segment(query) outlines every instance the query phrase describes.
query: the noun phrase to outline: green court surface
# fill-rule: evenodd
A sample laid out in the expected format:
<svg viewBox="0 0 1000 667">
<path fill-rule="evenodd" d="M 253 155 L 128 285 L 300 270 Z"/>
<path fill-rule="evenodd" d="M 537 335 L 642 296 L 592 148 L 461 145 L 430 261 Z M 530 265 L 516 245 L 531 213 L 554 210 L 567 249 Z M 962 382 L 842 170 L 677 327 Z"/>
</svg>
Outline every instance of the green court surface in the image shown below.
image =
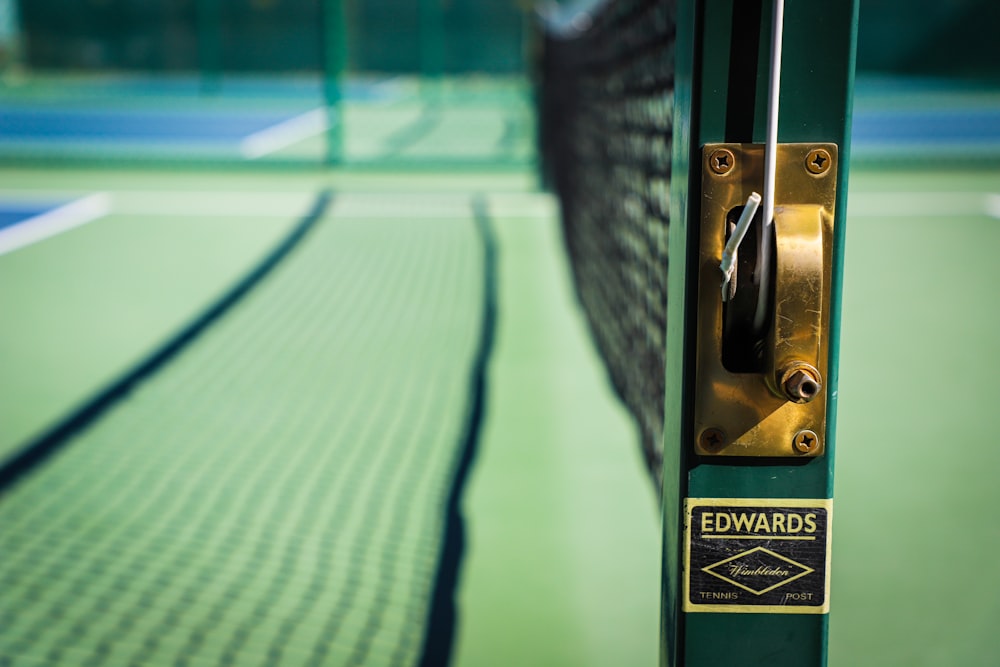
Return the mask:
<svg viewBox="0 0 1000 667">
<path fill-rule="evenodd" d="M 556 223 L 546 205 L 531 219 L 497 219 L 500 259 L 500 320 L 490 377 L 488 410 L 479 455 L 464 504 L 471 543 L 462 576 L 457 665 L 654 665 L 657 657 L 659 541 L 657 499 L 646 477 L 635 429 L 623 407 L 617 404 L 577 309 Z"/>
<path fill-rule="evenodd" d="M 1000 496 L 995 478 L 1000 459 L 992 416 L 1000 397 L 995 375 L 1000 367 L 997 332 L 1000 327 L 993 274 L 1000 235 L 1000 170 L 949 171 L 928 169 L 895 172 L 856 169 L 852 174 L 845 277 L 835 513 L 830 665 L 984 666 L 997 664 L 1000 640 L 994 628 L 1000 616 L 1000 576 L 993 564 L 1000 545 L 1000 525 L 992 514 Z"/>
<path fill-rule="evenodd" d="M 651 665 L 656 663 L 660 538 L 655 497 L 643 470 L 635 428 L 612 393 L 575 303 L 552 202 L 528 171 L 459 173 L 94 171 L 4 170 L 2 194 L 69 195 L 109 192 L 111 215 L 0 258 L 0 300 L 3 308 L 0 441 L 8 457 L 195 320 L 287 237 L 324 189 L 334 193 L 324 214 L 272 271 L 172 358 L 0 495 L 0 665 L 205 665 L 416 664 L 428 629 L 452 493 L 472 413 L 472 381 L 483 338 L 488 239 L 496 253 L 494 333 L 486 367 L 484 413 L 460 501 L 465 536 L 456 574 L 453 665 Z M 984 666 L 996 664 L 999 577 L 992 563 L 1000 538 L 991 510 L 999 500 L 994 471 L 1000 464 L 988 415 L 1000 400 L 992 267 L 1000 233 L 1000 171 L 882 170 L 864 167 L 852 173 L 845 285 L 830 651 L 830 665 Z"/>
<path fill-rule="evenodd" d="M 655 497 L 644 475 L 629 420 L 611 395 L 572 298 L 568 269 L 560 253 L 555 208 L 528 172 L 479 175 L 264 175 L 20 170 L 7 175 L 11 189 L 41 195 L 109 192 L 111 215 L 0 258 L 8 313 L 20 324 L 4 329 L 4 348 L 22 377 L 5 373 L 0 398 L 20 426 L 4 433 L 9 456 L 193 320 L 287 235 L 323 188 L 335 193 L 323 217 L 267 276 L 177 354 L 0 495 L 1 654 L 4 664 L 415 664 L 428 631 L 447 515 L 447 498 L 460 468 L 475 357 L 482 344 L 486 267 L 479 219 L 496 251 L 497 325 L 487 372 L 485 417 L 462 510 L 466 535 L 457 592 L 455 664 L 503 664 L 545 656 L 553 664 L 578 664 L 589 655 L 654 659 L 659 536 Z M 24 410 L 24 387 L 34 387 L 30 410 Z M 44 372 L 51 358 L 68 372 Z"/>
<path fill-rule="evenodd" d="M 288 256 L 263 281 L 174 358 L 86 428 L 72 435 L 44 465 L 7 490 L 0 505 L 3 591 L 0 653 L 9 664 L 387 664 L 412 664 L 421 652 L 446 518 L 442 509 L 461 455 L 469 407 L 470 369 L 480 345 L 485 274 L 483 241 L 468 197 L 429 202 L 434 215 L 415 219 L 402 208 L 373 217 L 346 194 L 326 210 Z"/>
<path fill-rule="evenodd" d="M 1000 520 L 1000 448 L 991 417 L 1000 404 L 1000 303 L 995 276 L 1000 238 L 1000 78 L 989 62 L 987 0 L 919 5 L 905 17 L 888 0 L 845 3 L 708 3 L 647 0 L 190 1 L 0 0 L 0 667 L 650 667 L 688 661 L 713 667 L 997 667 L 1000 663 Z M 711 561 L 747 592 L 701 593 L 717 613 L 683 610 L 686 535 L 681 508 L 693 497 L 825 498 L 834 472 L 829 589 L 822 588 L 820 541 L 786 532 L 818 561 L 755 546 Z M 781 171 L 762 190 L 782 208 L 773 244 L 764 212 L 721 305 L 695 294 L 706 275 L 696 263 L 710 183 L 746 190 L 759 170 L 751 151 L 703 152 L 712 141 L 761 141 L 773 131 L 784 141 L 836 142 L 827 162 L 814 145 L 804 165 L 817 180 L 791 195 Z M 762 424 L 793 418 L 704 383 L 704 326 L 684 318 L 707 305 L 721 310 L 724 373 L 769 367 L 771 391 L 808 402 L 822 388 L 825 425 L 818 458 L 748 458 L 699 455 L 692 440 L 743 445 L 727 419 L 714 420 L 678 384 L 715 394 Z M 746 600 L 812 574 L 830 615 L 741 615 Z M 839 327 L 840 343 L 782 331 L 782 283 L 794 273 L 805 286 L 796 308 L 816 315 L 805 293 L 823 284 L 815 330 Z M 786 206 L 823 197 L 837 175 L 834 251 L 826 247 L 828 207 Z M 752 554 L 765 567 L 745 576 L 776 577 L 769 588 L 736 582 Z M 707 537 L 758 540 L 765 532 L 738 532 Z M 818 256 L 835 266 L 815 285 Z"/>
<path fill-rule="evenodd" d="M 121 191 L 109 192 L 111 212 L 101 219 L 0 258 L 0 302 L 6 314 L 0 358 L 0 392 L 5 398 L 0 404 L 0 461 L 50 421 L 57 419 L 150 353 L 168 331 L 175 329 L 203 308 L 271 247 L 309 204 L 309 194 L 290 193 L 264 196 L 269 205 L 263 209 L 246 193 L 184 193 Z M 0 196 L 52 199 L 87 195 L 71 186 L 64 191 L 43 187 L 2 190 Z M 36 178 L 36 186 L 46 182 Z"/>
</svg>

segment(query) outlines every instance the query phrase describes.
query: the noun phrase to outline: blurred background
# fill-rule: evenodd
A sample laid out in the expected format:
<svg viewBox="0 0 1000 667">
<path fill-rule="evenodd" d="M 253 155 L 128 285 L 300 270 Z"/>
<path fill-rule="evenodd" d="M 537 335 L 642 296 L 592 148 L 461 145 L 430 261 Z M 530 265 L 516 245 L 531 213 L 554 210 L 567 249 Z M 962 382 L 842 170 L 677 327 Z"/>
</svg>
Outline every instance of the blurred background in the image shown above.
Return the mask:
<svg viewBox="0 0 1000 667">
<path fill-rule="evenodd" d="M 149 665 L 270 664 L 653 665 L 658 660 L 660 507 L 640 446 L 643 435 L 616 393 L 579 308 L 555 199 L 538 176 L 536 108 L 540 12 L 555 21 L 601 1 L 536 6 L 525 0 L 0 0 L 0 626 L 0 665 Z M 995 665 L 1000 654 L 996 502 L 1000 457 L 987 416 L 1000 400 L 992 269 L 1000 239 L 1000 58 L 994 44 L 1000 4 L 984 0 L 861 0 L 845 284 L 830 653 L 832 665 Z"/>
<path fill-rule="evenodd" d="M 2 154 L 24 160 L 64 158 L 206 161 L 250 160 L 293 163 L 466 157 L 480 153 L 496 161 L 528 162 L 533 132 L 526 117 L 524 75 L 528 58 L 528 9 L 507 1 L 335 2 L 328 0 L 187 0 L 63 2 L 59 0 L 25 3 L 6 0 L 0 19 L 6 102 Z M 441 87 L 450 91 L 448 115 L 436 96 Z M 437 127 L 442 123 L 458 124 L 459 139 Z"/>
</svg>

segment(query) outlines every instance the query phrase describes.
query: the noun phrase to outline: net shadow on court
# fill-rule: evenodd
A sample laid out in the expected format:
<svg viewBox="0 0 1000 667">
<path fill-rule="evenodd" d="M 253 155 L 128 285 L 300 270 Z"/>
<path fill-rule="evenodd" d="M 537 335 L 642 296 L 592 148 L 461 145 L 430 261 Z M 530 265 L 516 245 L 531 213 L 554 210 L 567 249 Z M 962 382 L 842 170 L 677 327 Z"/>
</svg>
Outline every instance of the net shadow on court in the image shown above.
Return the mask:
<svg viewBox="0 0 1000 667">
<path fill-rule="evenodd" d="M 446 533 L 456 530 L 455 493 L 470 462 L 482 404 L 491 289 L 489 223 L 485 209 L 467 197 L 423 216 L 370 214 L 321 194 L 308 214 L 230 290 L 139 365 L 13 458 L 3 467 L 0 535 L 4 589 L 1 653 L 8 663 L 244 664 L 265 658 L 280 664 L 414 664 L 425 649 L 428 622 L 435 622 L 451 596 L 458 556 Z M 433 635 L 447 640 L 448 618 Z"/>
</svg>

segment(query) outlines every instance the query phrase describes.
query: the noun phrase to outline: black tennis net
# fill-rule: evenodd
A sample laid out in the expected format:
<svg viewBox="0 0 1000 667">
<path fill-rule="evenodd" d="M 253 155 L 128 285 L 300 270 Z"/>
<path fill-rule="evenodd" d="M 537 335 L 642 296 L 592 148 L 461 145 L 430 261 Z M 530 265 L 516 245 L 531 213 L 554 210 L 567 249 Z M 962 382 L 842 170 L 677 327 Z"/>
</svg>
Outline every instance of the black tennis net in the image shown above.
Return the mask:
<svg viewBox="0 0 1000 667">
<path fill-rule="evenodd" d="M 639 424 L 645 458 L 658 491 L 661 477 L 664 390 L 669 189 L 671 154 L 675 21 L 674 3 L 657 0 L 612 0 L 594 3 L 585 12 L 563 4 L 543 13 L 544 32 L 538 75 L 539 139 L 544 177 L 561 201 L 563 228 L 578 293 L 614 387 Z"/>
</svg>

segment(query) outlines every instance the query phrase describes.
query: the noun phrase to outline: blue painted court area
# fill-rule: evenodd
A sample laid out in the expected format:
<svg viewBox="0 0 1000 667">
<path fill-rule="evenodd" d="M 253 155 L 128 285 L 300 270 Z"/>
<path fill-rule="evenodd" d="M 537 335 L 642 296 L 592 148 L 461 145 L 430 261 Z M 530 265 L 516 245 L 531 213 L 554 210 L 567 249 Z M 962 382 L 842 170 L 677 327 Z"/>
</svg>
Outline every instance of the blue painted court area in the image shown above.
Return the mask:
<svg viewBox="0 0 1000 667">
<path fill-rule="evenodd" d="M 321 134 L 329 125 L 322 78 L 316 77 L 281 79 L 241 77 L 200 78 L 196 76 L 161 77 L 97 76 L 86 77 L 55 76 L 33 78 L 26 83 L 5 88 L 0 104 L 0 154 L 9 159 L 28 157 L 92 156 L 101 159 L 109 157 L 213 157 L 255 159 L 276 153 Z M 372 77 L 341 82 L 340 98 L 347 102 L 379 102 L 397 100 L 409 88 L 400 78 Z M 317 158 L 322 154 L 322 146 L 312 149 Z"/>
<path fill-rule="evenodd" d="M 107 193 L 94 193 L 83 197 L 59 201 L 0 201 L 0 255 L 4 254 L 35 243 L 98 219 L 108 214 L 111 209 L 111 200 Z"/>
<path fill-rule="evenodd" d="M 0 109 L 0 142 L 11 140 L 44 142 L 141 140 L 151 142 L 184 142 L 189 141 L 231 143 L 295 118 L 301 113 L 266 111 L 262 112 L 204 111 L 176 111 L 130 110 L 126 111 L 61 109 L 53 110 L 22 108 Z"/>
<path fill-rule="evenodd" d="M 852 134 L 855 144 L 884 143 L 924 143 L 938 145 L 995 143 L 1000 144 L 1000 108 L 988 109 L 952 109 L 930 110 L 859 111 L 855 114 Z"/>
<path fill-rule="evenodd" d="M 895 160 L 960 160 L 972 155 L 983 158 L 1000 159 L 1000 87 L 983 83 L 920 78 L 889 78 L 873 76 L 861 76 L 856 85 L 852 133 L 852 156 L 864 161 Z"/>
<path fill-rule="evenodd" d="M 6 229 L 37 216 L 56 209 L 67 202 L 62 202 L 47 204 L 31 204 L 8 202 L 0 201 L 0 230 Z"/>
</svg>

